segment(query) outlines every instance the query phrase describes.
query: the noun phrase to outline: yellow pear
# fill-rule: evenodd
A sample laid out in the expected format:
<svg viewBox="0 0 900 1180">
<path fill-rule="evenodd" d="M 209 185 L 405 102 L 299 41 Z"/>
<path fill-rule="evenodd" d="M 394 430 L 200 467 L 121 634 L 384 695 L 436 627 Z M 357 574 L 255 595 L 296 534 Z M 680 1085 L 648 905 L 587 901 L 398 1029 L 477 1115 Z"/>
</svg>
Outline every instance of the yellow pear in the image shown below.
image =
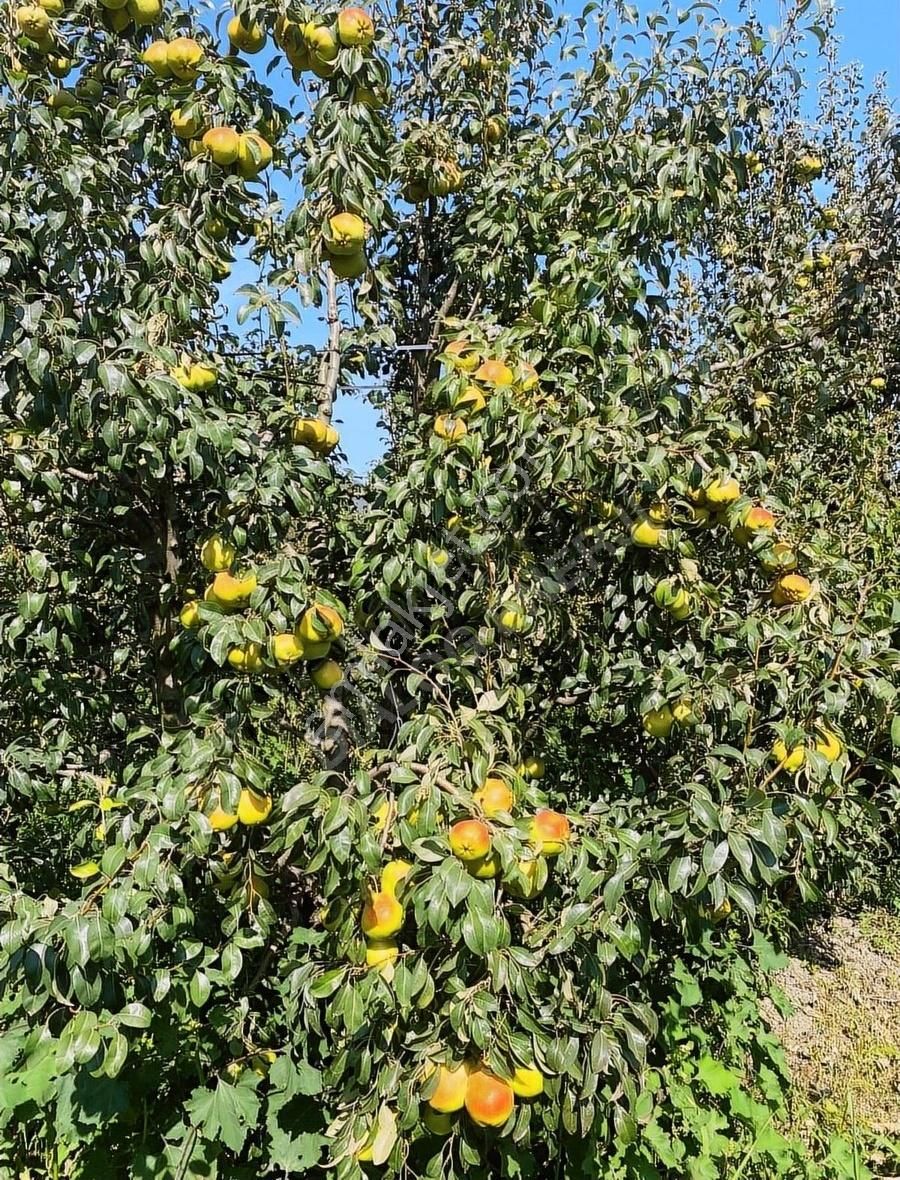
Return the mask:
<svg viewBox="0 0 900 1180">
<path fill-rule="evenodd" d="M 276 634 L 271 641 L 271 649 L 272 657 L 277 664 L 283 666 L 289 665 L 304 658 L 304 650 L 302 642 L 298 639 L 294 632 Z"/>
<path fill-rule="evenodd" d="M 470 875 L 478 879 L 485 880 L 494 879 L 500 874 L 502 866 L 499 857 L 493 851 L 484 857 L 474 861 L 468 861 L 465 866 Z"/>
<path fill-rule="evenodd" d="M 459 441 L 467 434 L 468 428 L 466 422 L 461 418 L 455 418 L 451 416 L 439 416 L 434 420 L 433 431 L 436 436 L 444 440 L 455 443 Z"/>
<path fill-rule="evenodd" d="M 162 5 L 161 0 L 127 0 L 127 10 L 135 25 L 139 27 L 151 26 L 159 22 L 162 17 Z"/>
<path fill-rule="evenodd" d="M 539 1096 L 544 1090 L 544 1077 L 534 1064 L 528 1067 L 516 1067 L 512 1077 L 508 1082 L 515 1096 L 528 1099 Z"/>
<path fill-rule="evenodd" d="M 223 167 L 227 167 L 237 162 L 240 151 L 240 136 L 233 128 L 226 126 L 218 126 L 206 131 L 202 139 L 203 145 L 215 163 Z"/>
<path fill-rule="evenodd" d="M 208 571 L 219 572 L 229 570 L 235 559 L 235 547 L 216 534 L 210 537 L 205 541 L 200 550 L 201 563 Z"/>
<path fill-rule="evenodd" d="M 794 573 L 786 573 L 777 578 L 771 592 L 772 602 L 778 606 L 800 604 L 808 599 L 812 593 L 812 585 L 805 576 Z"/>
<path fill-rule="evenodd" d="M 272 810 L 272 798 L 268 795 L 261 795 L 248 788 L 242 788 L 240 795 L 237 810 L 237 817 L 241 824 L 251 826 L 263 823 L 267 820 Z"/>
<path fill-rule="evenodd" d="M 380 881 L 381 891 L 395 898 L 397 887 L 408 875 L 412 871 L 414 866 L 410 863 L 400 858 L 389 862 L 382 871 Z"/>
<path fill-rule="evenodd" d="M 806 752 L 804 746 L 800 745 L 789 750 L 781 739 L 777 739 L 774 743 L 772 749 L 772 754 L 781 769 L 791 773 L 798 770 L 804 765 L 806 758 Z"/>
<path fill-rule="evenodd" d="M 422 1113 L 422 1121 L 425 1126 L 432 1134 L 446 1136 L 452 1132 L 454 1125 L 454 1119 L 452 1114 L 439 1112 L 434 1110 L 426 1104 Z"/>
<path fill-rule="evenodd" d="M 227 656 L 227 661 L 235 670 L 248 673 L 260 672 L 264 667 L 261 644 L 249 642 L 230 649 Z"/>
<path fill-rule="evenodd" d="M 316 686 L 324 692 L 329 692 L 343 681 L 343 673 L 340 665 L 334 660 L 329 659 L 324 661 L 311 671 L 311 678 Z"/>
<path fill-rule="evenodd" d="M 193 38 L 179 37 L 168 43 L 167 58 L 169 68 L 174 76 L 184 81 L 194 81 L 198 75 L 198 67 L 204 58 L 204 48 Z"/>
<path fill-rule="evenodd" d="M 242 577 L 235 577 L 224 571 L 217 574 L 213 581 L 211 589 L 215 601 L 225 608 L 231 608 L 245 603 L 257 588 L 257 579 L 255 573 L 249 573 Z"/>
<path fill-rule="evenodd" d="M 39 5 L 26 5 L 15 9 L 15 19 L 20 32 L 34 41 L 41 42 L 47 39 L 51 30 L 51 22 L 49 14 Z"/>
<path fill-rule="evenodd" d="M 304 28 L 303 33 L 306 44 L 311 53 L 323 63 L 331 63 L 337 57 L 339 50 L 338 42 L 333 32 L 325 26 L 310 22 Z"/>
<path fill-rule="evenodd" d="M 179 616 L 179 620 L 182 626 L 188 629 L 196 628 L 200 623 L 199 607 L 197 601 L 191 601 L 184 604 L 181 609 Z"/>
<path fill-rule="evenodd" d="M 126 7 L 117 5 L 114 9 L 107 0 L 106 7 L 103 17 L 104 25 L 115 32 L 124 32 L 132 23 L 131 16 Z"/>
<path fill-rule="evenodd" d="M 179 108 L 172 111 L 170 117 L 172 131 L 177 137 L 183 140 L 190 140 L 197 136 L 203 128 L 202 116 L 198 113 L 187 115 Z"/>
<path fill-rule="evenodd" d="M 306 610 L 296 629 L 298 635 L 303 642 L 312 643 L 331 642 L 339 637 L 343 630 L 343 622 L 341 617 L 335 609 L 327 604 L 318 603 Z"/>
<path fill-rule="evenodd" d="M 740 485 L 732 476 L 720 476 L 705 488 L 706 502 L 716 508 L 733 502 L 739 498 L 741 493 Z"/>
<path fill-rule="evenodd" d="M 467 411 L 473 414 L 478 413 L 484 409 L 487 403 L 484 393 L 475 384 L 468 384 L 455 400 L 452 407 L 457 411 Z"/>
<path fill-rule="evenodd" d="M 512 634 L 521 634 L 528 630 L 528 617 L 524 607 L 520 603 L 511 601 L 502 605 L 497 615 L 496 622 L 501 631 Z"/>
<path fill-rule="evenodd" d="M 651 548 L 658 547 L 662 542 L 665 530 L 646 517 L 636 522 L 632 527 L 630 535 L 633 543 L 639 547 Z"/>
<path fill-rule="evenodd" d="M 426 1101 L 432 1110 L 442 1114 L 449 1114 L 463 1109 L 468 1086 L 469 1066 L 465 1062 L 452 1070 L 442 1064 L 437 1067 L 437 1084 Z M 433 1067 L 426 1075 L 426 1083 L 434 1074 Z"/>
<path fill-rule="evenodd" d="M 545 764 L 543 759 L 536 755 L 525 756 L 517 769 L 522 776 L 539 780 L 543 778 L 545 773 Z"/>
<path fill-rule="evenodd" d="M 369 268 L 369 263 L 364 250 L 360 250 L 356 253 L 349 255 L 332 255 L 326 251 L 326 257 L 329 264 L 336 277 L 345 280 L 353 280 L 361 277 Z"/>
<path fill-rule="evenodd" d="M 206 815 L 209 822 L 214 831 L 223 831 L 228 830 L 238 823 L 238 815 L 224 811 L 218 802 Z"/>
<path fill-rule="evenodd" d="M 53 56 L 48 59 L 47 65 L 49 72 L 54 76 L 61 79 L 66 77 L 71 71 L 74 63 L 71 58 L 60 56 Z"/>
<path fill-rule="evenodd" d="M 257 22 L 247 25 L 240 16 L 234 15 L 227 24 L 227 35 L 233 48 L 249 54 L 257 53 L 264 47 L 266 40 L 266 33 L 264 28 Z"/>
<path fill-rule="evenodd" d="M 642 721 L 645 730 L 651 737 L 664 738 L 669 735 L 675 723 L 675 718 L 670 706 L 666 704 L 659 709 L 651 710 L 644 714 Z"/>
<path fill-rule="evenodd" d="M 164 40 L 156 40 L 150 44 L 140 57 L 156 77 L 167 78 L 172 77 L 172 72 L 168 62 L 168 43 Z"/>
<path fill-rule="evenodd" d="M 540 890 L 538 882 L 538 867 L 539 863 L 537 858 L 531 859 L 520 858 L 516 865 L 517 869 L 524 880 L 524 884 L 516 879 L 504 881 L 504 886 L 507 892 L 516 897 L 526 900 L 532 900 Z"/>
<path fill-rule="evenodd" d="M 297 418 L 293 421 L 291 432 L 292 442 L 297 445 L 303 445 L 317 454 L 327 455 L 337 446 L 339 439 L 339 434 L 330 424 L 320 419 L 302 418 Z"/>
<path fill-rule="evenodd" d="M 245 179 L 253 179 L 271 164 L 273 157 L 272 147 L 263 137 L 254 132 L 248 132 L 240 135 L 238 145 L 237 166 L 239 174 Z"/>
<path fill-rule="evenodd" d="M 393 962 L 397 959 L 399 952 L 398 945 L 395 940 L 386 939 L 368 941 L 366 949 L 366 963 L 369 968 L 380 969 Z"/>
<path fill-rule="evenodd" d="M 367 234 L 365 222 L 357 214 L 349 212 L 342 212 L 331 216 L 328 220 L 328 232 L 326 236 L 326 247 L 331 254 L 338 256 L 355 254 L 359 252 L 365 244 Z"/>
<path fill-rule="evenodd" d="M 816 741 L 815 746 L 816 751 L 830 763 L 835 762 L 841 755 L 843 751 L 843 746 L 838 736 L 832 731 L 823 726 L 819 726 L 819 736 Z"/>
</svg>

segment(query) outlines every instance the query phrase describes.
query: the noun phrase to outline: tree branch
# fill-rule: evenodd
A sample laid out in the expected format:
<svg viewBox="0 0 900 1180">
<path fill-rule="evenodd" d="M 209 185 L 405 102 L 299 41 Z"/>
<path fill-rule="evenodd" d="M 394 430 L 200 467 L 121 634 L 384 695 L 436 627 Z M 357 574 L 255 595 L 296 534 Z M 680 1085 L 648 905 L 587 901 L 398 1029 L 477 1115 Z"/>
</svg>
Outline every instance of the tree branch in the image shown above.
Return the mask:
<svg viewBox="0 0 900 1180">
<path fill-rule="evenodd" d="M 323 420 L 330 423 L 332 417 L 334 400 L 340 372 L 340 346 L 341 324 L 338 308 L 336 290 L 336 280 L 333 270 L 328 266 L 326 273 L 326 312 L 328 328 L 328 345 L 321 358 L 319 372 L 318 416 Z"/>
</svg>

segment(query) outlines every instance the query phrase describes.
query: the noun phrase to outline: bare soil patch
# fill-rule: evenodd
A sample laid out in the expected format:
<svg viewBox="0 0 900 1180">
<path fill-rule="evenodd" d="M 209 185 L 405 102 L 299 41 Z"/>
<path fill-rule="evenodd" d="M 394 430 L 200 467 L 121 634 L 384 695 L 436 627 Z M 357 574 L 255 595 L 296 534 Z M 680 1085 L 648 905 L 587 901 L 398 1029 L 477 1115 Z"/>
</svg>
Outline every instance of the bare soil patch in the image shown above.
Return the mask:
<svg viewBox="0 0 900 1180">
<path fill-rule="evenodd" d="M 900 918 L 876 911 L 854 919 L 839 917 L 815 931 L 799 957 L 794 957 L 776 979 L 777 986 L 784 992 L 794 1009 L 787 1017 L 770 1007 L 769 1016 L 784 1045 L 795 1083 L 804 1099 L 837 1129 L 846 1132 L 855 1128 L 890 1137 L 900 1135 Z"/>
</svg>

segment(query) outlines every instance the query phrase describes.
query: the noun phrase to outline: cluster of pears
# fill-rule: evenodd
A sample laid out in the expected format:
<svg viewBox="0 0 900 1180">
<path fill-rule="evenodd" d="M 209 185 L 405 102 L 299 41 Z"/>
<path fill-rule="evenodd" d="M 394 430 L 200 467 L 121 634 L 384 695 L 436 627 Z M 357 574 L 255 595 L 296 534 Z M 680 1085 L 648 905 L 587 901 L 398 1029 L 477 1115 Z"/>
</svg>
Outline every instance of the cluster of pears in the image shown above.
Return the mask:
<svg viewBox="0 0 900 1180">
<path fill-rule="evenodd" d="M 571 823 L 566 815 L 550 809 L 540 809 L 528 820 L 528 839 L 534 855 L 518 859 L 514 873 L 503 882 L 508 892 L 526 900 L 534 898 L 540 891 L 545 880 L 541 862 L 563 853 L 571 839 Z M 449 847 L 473 877 L 484 880 L 497 878 L 502 871 L 501 861 L 492 847 L 491 829 L 483 818 L 469 817 L 455 822 L 448 832 Z M 504 778 L 491 775 L 474 795 L 475 802 L 486 819 L 512 815 L 516 796 Z"/>
<path fill-rule="evenodd" d="M 733 507 L 742 495 L 740 484 L 732 475 L 720 474 L 703 487 L 692 487 L 687 491 L 695 524 L 704 526 L 722 522 L 729 526 L 733 540 L 743 547 L 753 546 L 764 573 L 776 576 L 770 591 L 772 602 L 778 606 L 798 604 L 807 600 L 812 593 L 812 585 L 806 577 L 796 572 L 798 562 L 796 554 L 788 544 L 776 539 L 776 516 L 764 505 L 752 504 L 736 511 Z M 640 548 L 656 548 L 664 544 L 670 512 L 667 504 L 656 502 L 633 523 L 630 534 L 632 542 Z M 677 587 L 673 582 L 666 580 L 657 587 L 657 604 L 678 619 L 689 618 L 694 606 L 693 596 Z M 767 542 L 762 546 L 757 545 L 761 537 Z"/>
<path fill-rule="evenodd" d="M 316 686 L 323 691 L 331 691 L 343 680 L 341 665 L 329 657 L 332 643 L 342 635 L 343 622 L 338 612 L 331 606 L 317 602 L 306 610 L 292 630 L 275 634 L 268 643 L 268 655 L 274 669 L 283 669 L 301 661 L 312 663 L 311 678 Z M 251 571 L 232 573 L 236 558 L 235 547 L 218 535 L 213 535 L 204 542 L 200 550 L 201 565 L 215 576 L 204 594 L 204 600 L 229 613 L 246 608 L 257 586 L 257 576 Z M 230 648 L 227 657 L 228 664 L 236 671 L 247 674 L 259 674 L 267 670 L 265 645 L 253 640 Z M 182 626 L 192 630 L 202 622 L 199 604 L 194 596 L 182 605 L 179 617 Z"/>
<path fill-rule="evenodd" d="M 772 746 L 772 756 L 779 769 L 791 773 L 795 773 L 802 769 L 807 761 L 808 749 L 813 749 L 830 764 L 836 762 L 843 752 L 843 744 L 837 734 L 820 722 L 816 727 L 816 732 L 810 744 L 805 742 L 789 748 L 782 739 L 777 739 Z"/>
<path fill-rule="evenodd" d="M 430 197 L 444 197 L 460 191 L 465 184 L 465 175 L 456 157 L 447 155 L 429 161 L 425 173 L 410 176 L 402 188 L 402 196 L 409 204 L 421 204 Z"/>
<path fill-rule="evenodd" d="M 422 1121 L 431 1132 L 438 1135 L 446 1135 L 452 1132 L 457 1115 L 463 1110 L 477 1126 L 495 1128 L 503 1126 L 513 1115 L 516 1099 L 533 1099 L 544 1093 L 544 1075 L 534 1063 L 515 1067 L 510 1078 L 499 1077 L 481 1060 L 464 1060 L 460 1065 L 427 1063 L 422 1090 Z"/>
<path fill-rule="evenodd" d="M 644 730 L 651 736 L 657 738 L 667 738 L 676 726 L 683 729 L 691 728 L 697 725 L 699 720 L 690 698 L 684 697 L 672 704 L 666 703 L 658 709 L 649 710 L 643 714 L 642 721 Z"/>
<path fill-rule="evenodd" d="M 527 393 L 537 387 L 539 379 L 536 368 L 528 362 L 521 362 L 514 367 L 504 359 L 485 357 L 481 349 L 467 339 L 460 338 L 448 343 L 440 358 L 460 378 L 451 385 L 451 413 L 437 416 L 433 425 L 434 435 L 450 443 L 456 443 L 465 437 L 469 429 L 467 419 L 475 416 L 486 408 L 489 398 L 502 391 Z"/>
<path fill-rule="evenodd" d="M 188 142 L 191 157 L 205 155 L 221 168 L 234 171 L 246 180 L 253 180 L 272 163 L 273 150 L 268 141 L 255 131 L 240 132 L 228 125 L 207 126 L 202 114 L 178 108 L 171 112 L 170 119 L 172 131 L 177 138 Z"/>
<path fill-rule="evenodd" d="M 481 816 L 459 819 L 448 830 L 449 849 L 473 877 L 482 880 L 496 879 L 504 872 L 500 859 L 493 850 L 491 829 L 485 821 L 497 818 L 512 819 L 515 806 L 515 793 L 504 777 L 492 772 L 472 797 Z M 394 962 L 399 952 L 397 938 L 405 922 L 405 911 L 398 893 L 407 890 L 414 866 L 406 860 L 394 859 L 383 868 L 378 889 L 369 893 L 361 914 L 360 925 L 367 942 L 366 960 L 368 967 L 381 968 Z M 545 885 L 548 871 L 547 859 L 558 856 L 567 847 L 572 835 L 569 819 L 560 812 L 540 808 L 528 822 L 528 839 L 532 855 L 521 857 L 503 883 L 507 892 L 524 900 L 535 898 Z M 542 758 L 531 756 L 519 763 L 517 771 L 521 776 L 536 779 L 543 777 L 545 769 Z M 383 831 L 390 813 L 389 805 L 384 800 L 374 814 L 377 829 Z"/>
<path fill-rule="evenodd" d="M 255 826 L 266 822 L 271 814 L 273 803 L 271 796 L 267 794 L 260 794 L 245 785 L 241 789 L 234 813 L 223 809 L 220 792 L 215 788 L 204 792 L 201 798 L 201 808 L 214 831 L 226 831 L 238 824 L 245 826 Z"/>
<path fill-rule="evenodd" d="M 181 36 L 170 41 L 162 40 L 154 40 L 142 54 L 142 60 L 156 77 L 164 79 L 174 79 L 181 82 L 193 83 L 199 75 L 201 65 L 205 57 L 204 47 L 194 38 Z"/>
<path fill-rule="evenodd" d="M 375 39 L 375 27 L 371 16 L 362 8 L 353 6 L 339 10 L 336 19 L 320 17 L 301 25 L 283 16 L 277 19 L 274 30 L 274 40 L 296 72 L 309 70 L 322 79 L 332 78 L 336 70 L 336 60 L 342 48 L 365 50 Z"/>
<path fill-rule="evenodd" d="M 52 54 L 57 46 L 54 18 L 64 15 L 67 0 L 38 0 L 33 4 L 19 5 L 14 12 L 15 24 L 20 34 L 26 37 L 43 53 Z M 99 6 L 106 26 L 113 32 L 123 32 L 132 24 L 138 27 L 152 26 L 162 19 L 162 0 L 100 0 Z M 62 78 L 69 70 L 61 66 L 51 71 Z M 61 57 L 60 62 L 69 62 Z"/>
<path fill-rule="evenodd" d="M 832 269 L 833 263 L 831 254 L 826 250 L 821 250 L 804 258 L 801 263 L 799 272 L 795 279 L 796 286 L 802 290 L 808 289 L 813 281 L 815 276 L 827 273 Z"/>
<path fill-rule="evenodd" d="M 472 797 L 482 817 L 469 817 L 458 820 L 451 826 L 448 835 L 450 849 L 471 875 L 479 879 L 494 879 L 502 873 L 501 861 L 492 848 L 491 830 L 485 820 L 514 816 L 516 801 L 514 790 L 500 773 L 490 773 Z M 509 893 L 526 900 L 535 898 L 543 887 L 546 877 L 542 861 L 558 856 L 570 842 L 572 833 L 569 819 L 561 813 L 548 809 L 540 809 L 528 820 L 528 839 L 533 854 L 519 859 L 512 874 L 503 883 Z M 542 779 L 545 772 L 543 760 L 536 756 L 528 756 L 517 766 L 517 774 L 532 779 Z"/>
<path fill-rule="evenodd" d="M 400 951 L 396 938 L 405 922 L 405 910 L 397 896 L 398 887 L 413 869 L 413 865 L 401 858 L 389 862 L 382 871 L 378 890 L 370 894 L 363 908 L 360 924 L 367 943 L 366 952 L 366 962 L 369 967 L 381 969 L 395 961 Z"/>
<path fill-rule="evenodd" d="M 368 230 L 365 221 L 356 213 L 345 210 L 329 216 L 323 238 L 324 256 L 337 278 L 350 280 L 359 278 L 368 268 L 365 246 Z"/>
</svg>

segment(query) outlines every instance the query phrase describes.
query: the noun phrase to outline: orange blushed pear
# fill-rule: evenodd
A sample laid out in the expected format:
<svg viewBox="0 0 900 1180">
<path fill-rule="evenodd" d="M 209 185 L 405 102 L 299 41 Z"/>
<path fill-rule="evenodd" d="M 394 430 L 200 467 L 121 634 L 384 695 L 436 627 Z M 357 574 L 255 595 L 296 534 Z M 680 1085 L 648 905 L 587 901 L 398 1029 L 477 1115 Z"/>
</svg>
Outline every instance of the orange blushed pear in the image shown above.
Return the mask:
<svg viewBox="0 0 900 1180">
<path fill-rule="evenodd" d="M 465 1108 L 470 1118 L 478 1125 L 493 1127 L 502 1126 L 512 1114 L 515 1103 L 514 1092 L 509 1084 L 488 1071 L 479 1069 L 470 1074 L 465 1097 Z"/>
<path fill-rule="evenodd" d="M 454 854 L 462 861 L 471 861 L 480 860 L 488 855 L 491 849 L 491 839 L 490 830 L 481 820 L 469 819 L 456 822 L 451 828 L 449 835 L 450 846 Z"/>
<path fill-rule="evenodd" d="M 501 360 L 485 360 L 475 372 L 476 379 L 492 385 L 505 387 L 513 384 L 514 378 L 513 371 Z"/>
<path fill-rule="evenodd" d="M 240 136 L 233 128 L 226 126 L 218 126 L 206 131 L 202 138 L 203 146 L 210 155 L 214 162 L 223 167 L 228 167 L 237 161 L 240 150 Z"/>
<path fill-rule="evenodd" d="M 805 576 L 794 573 L 786 573 L 777 579 L 772 589 L 771 594 L 773 603 L 780 606 L 803 603 L 812 593 L 812 585 Z"/>
<path fill-rule="evenodd" d="M 488 819 L 502 812 L 510 812 L 515 802 L 515 797 L 509 785 L 501 778 L 494 776 L 489 776 L 479 790 L 475 792 L 474 800 Z"/>
<path fill-rule="evenodd" d="M 571 826 L 567 816 L 552 810 L 544 809 L 538 811 L 532 819 L 529 832 L 531 841 L 536 850 L 545 856 L 556 856 L 562 852 L 571 838 Z"/>
<path fill-rule="evenodd" d="M 403 924 L 404 916 L 403 908 L 392 894 L 381 891 L 372 894 L 364 907 L 361 918 L 361 927 L 367 939 L 378 941 L 390 939 L 399 932 Z"/>
<path fill-rule="evenodd" d="M 473 372 L 480 365 L 480 356 L 470 341 L 462 338 L 449 342 L 445 350 L 445 354 L 455 368 L 467 373 Z"/>
<path fill-rule="evenodd" d="M 375 28 L 372 18 L 363 8 L 353 6 L 342 9 L 338 15 L 337 22 L 338 38 L 343 46 L 350 47 L 364 48 L 371 44 L 375 35 Z"/>
</svg>

